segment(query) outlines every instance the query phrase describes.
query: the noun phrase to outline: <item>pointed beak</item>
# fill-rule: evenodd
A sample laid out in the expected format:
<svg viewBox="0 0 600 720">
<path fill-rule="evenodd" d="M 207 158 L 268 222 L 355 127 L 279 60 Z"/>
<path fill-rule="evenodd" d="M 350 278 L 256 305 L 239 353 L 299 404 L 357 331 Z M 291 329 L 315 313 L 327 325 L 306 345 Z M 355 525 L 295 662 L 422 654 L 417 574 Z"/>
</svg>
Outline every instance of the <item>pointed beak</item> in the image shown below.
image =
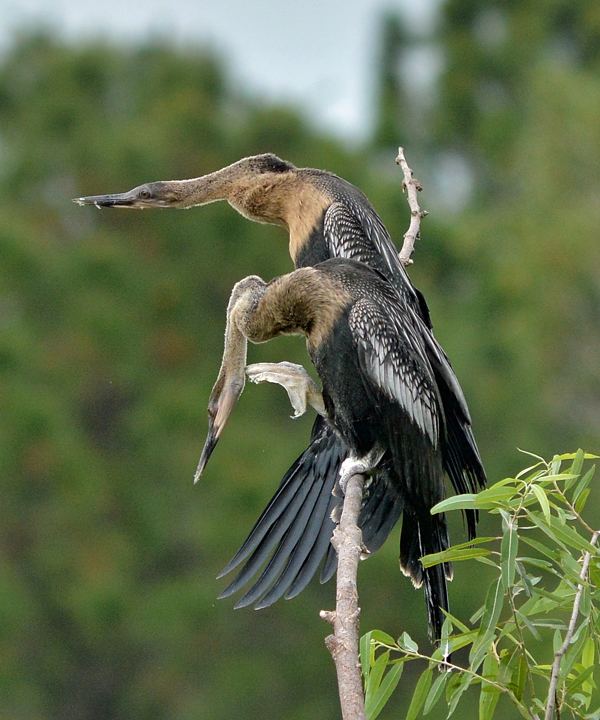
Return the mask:
<svg viewBox="0 0 600 720">
<path fill-rule="evenodd" d="M 216 446 L 225 425 L 242 392 L 245 381 L 237 379 L 230 381 L 223 381 L 219 378 L 213 389 L 209 402 L 208 412 L 209 416 L 209 427 L 206 440 L 194 478 L 194 483 L 197 483 L 206 466 L 211 455 Z"/>
<path fill-rule="evenodd" d="M 127 208 L 144 207 L 138 203 L 138 198 L 134 195 L 133 191 L 117 194 L 102 195 L 74 198 L 72 201 L 82 206 L 87 205 L 94 205 L 98 208 L 107 207 L 123 207 Z"/>
</svg>

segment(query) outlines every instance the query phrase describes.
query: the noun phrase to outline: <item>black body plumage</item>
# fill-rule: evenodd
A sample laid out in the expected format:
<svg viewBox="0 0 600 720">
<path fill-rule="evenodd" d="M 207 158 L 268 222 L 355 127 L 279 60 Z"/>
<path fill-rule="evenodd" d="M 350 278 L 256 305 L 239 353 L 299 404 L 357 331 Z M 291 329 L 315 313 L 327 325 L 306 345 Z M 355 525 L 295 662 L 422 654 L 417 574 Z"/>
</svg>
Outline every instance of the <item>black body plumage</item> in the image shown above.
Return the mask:
<svg viewBox="0 0 600 720">
<path fill-rule="evenodd" d="M 345 258 L 357 260 L 376 270 L 394 287 L 395 295 L 389 305 L 410 311 L 415 323 L 412 332 L 419 338 L 422 352 L 427 359 L 438 400 L 440 420 L 444 424 L 439 437 L 441 464 L 457 493 L 475 492 L 485 486 L 486 478 L 472 430 L 466 401 L 448 358 L 432 334 L 429 311 L 422 295 L 412 284 L 385 227 L 369 201 L 359 189 L 330 172 L 297 169 L 329 199 L 327 207 L 300 247 L 295 258 L 296 268 L 314 265 L 328 258 Z M 221 574 L 229 572 L 250 556 L 249 562 L 221 596 L 229 595 L 250 580 L 260 565 L 257 561 L 274 549 L 279 561 L 269 564 L 236 607 L 248 605 L 257 600 L 256 608 L 266 607 L 283 595 L 287 598 L 295 596 L 310 580 L 309 573 L 316 570 L 319 552 L 326 556 L 320 578 L 323 583 L 335 572 L 336 556 L 329 542 L 334 525 L 328 517 L 332 502 L 328 493 L 334 488 L 346 451 L 322 417 L 317 417 L 309 446 L 288 471 L 265 513 L 260 517 L 246 542 Z M 402 514 L 403 502 L 393 485 L 383 479 L 368 486 L 359 522 L 366 548 L 372 553 L 379 549 Z M 416 514 L 404 511 L 401 553 L 403 567 L 418 583 L 422 577 L 422 568 L 418 560 L 421 555 L 448 547 L 447 534 L 438 527 L 431 532 L 432 547 L 425 549 L 418 541 Z M 426 579 L 426 591 L 434 604 L 446 598 L 445 584 L 435 568 Z M 466 511 L 468 538 L 474 538 L 476 530 L 476 513 Z M 412 373 L 413 391 L 419 391 L 423 379 Z M 443 477 L 436 471 L 434 481 L 443 487 Z M 325 518 L 321 524 L 308 522 L 313 516 Z M 273 507 L 284 506 L 287 513 L 276 514 Z M 292 485 L 301 492 L 302 502 L 291 490 Z M 285 569 L 280 571 L 282 555 L 288 559 Z M 310 494 L 307 490 L 318 486 L 322 492 Z M 259 549 L 253 551 L 257 537 L 261 537 Z M 291 537 L 303 539 L 295 544 L 286 540 Z M 406 434 L 403 441 L 409 445 L 413 440 Z M 406 429 L 399 425 L 397 429 L 401 434 Z M 269 591 L 274 583 L 277 591 Z"/>
<path fill-rule="evenodd" d="M 246 351 L 241 337 L 260 343 L 282 334 L 305 334 L 309 353 L 321 381 L 325 420 L 329 433 L 314 436 L 309 451 L 313 452 L 314 479 L 307 481 L 298 463 L 240 554 L 240 558 L 252 553 L 243 571 L 226 592 L 233 592 L 264 563 L 273 543 L 278 544 L 258 581 L 240 603 L 258 602 L 259 608 L 273 601 L 289 588 L 291 595 L 300 590 L 315 570 L 320 556 L 326 551 L 335 496 L 320 478 L 338 478 L 340 460 L 347 454 L 351 469 L 344 464 L 343 475 L 366 472 L 368 493 L 361 516 L 367 547 L 380 545 L 402 513 L 400 565 L 416 587 L 424 586 L 431 636 L 439 638 L 448 603 L 446 579 L 452 577 L 450 564 L 424 569 L 419 559 L 425 554 L 440 552 L 449 545 L 444 515 L 431 515 L 430 509 L 444 498 L 444 473 L 441 442 L 445 428 L 441 399 L 422 336 L 423 320 L 401 300 L 397 291 L 380 273 L 357 261 L 334 258 L 312 267 L 299 269 L 268 284 L 253 275 L 237 284 L 230 299 L 223 362 L 211 399 L 216 418 L 230 386 L 237 383 Z M 203 469 L 225 420 L 224 414 L 218 428 L 211 420 L 202 463 Z M 345 454 L 338 453 L 334 436 L 340 440 Z M 271 583 L 274 574 L 277 579 L 269 590 L 262 582 Z"/>
</svg>

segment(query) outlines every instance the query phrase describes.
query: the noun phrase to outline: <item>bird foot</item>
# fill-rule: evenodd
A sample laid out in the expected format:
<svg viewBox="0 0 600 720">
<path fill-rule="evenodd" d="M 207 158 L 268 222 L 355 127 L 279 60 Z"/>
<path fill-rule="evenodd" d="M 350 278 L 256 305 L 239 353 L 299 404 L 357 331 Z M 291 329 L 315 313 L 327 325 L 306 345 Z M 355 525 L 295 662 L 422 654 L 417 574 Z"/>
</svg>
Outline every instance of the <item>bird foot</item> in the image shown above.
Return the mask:
<svg viewBox="0 0 600 720">
<path fill-rule="evenodd" d="M 322 416 L 326 415 L 322 394 L 313 380 L 302 365 L 287 362 L 279 363 L 256 363 L 246 367 L 246 374 L 249 380 L 254 383 L 269 382 L 283 386 L 286 390 L 294 411 L 293 419 L 305 414 L 308 403 Z"/>
<path fill-rule="evenodd" d="M 345 494 L 346 487 L 349 480 L 354 474 L 363 474 L 367 475 L 371 474 L 381 459 L 384 453 L 378 448 L 373 448 L 369 453 L 359 458 L 352 456 L 348 457 L 343 462 L 340 469 L 340 476 L 337 484 L 338 484 L 343 494 Z"/>
</svg>

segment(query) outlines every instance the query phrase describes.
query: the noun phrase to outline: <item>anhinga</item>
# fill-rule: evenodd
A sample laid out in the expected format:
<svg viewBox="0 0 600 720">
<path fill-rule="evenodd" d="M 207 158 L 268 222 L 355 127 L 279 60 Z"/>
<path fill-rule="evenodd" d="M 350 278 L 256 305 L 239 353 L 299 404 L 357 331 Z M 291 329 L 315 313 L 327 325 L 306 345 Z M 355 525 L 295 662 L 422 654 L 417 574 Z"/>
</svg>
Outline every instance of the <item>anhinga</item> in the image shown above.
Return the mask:
<svg viewBox="0 0 600 720">
<path fill-rule="evenodd" d="M 322 403 L 310 380 L 305 395 L 322 414 L 350 451 L 342 466 L 340 482 L 341 488 L 354 472 L 366 473 L 370 485 L 392 489 L 403 518 L 400 558 L 401 567 L 417 587 L 424 585 L 431 635 L 439 639 L 447 602 L 446 578 L 452 577 L 450 564 L 423 570 L 420 559 L 423 554 L 439 552 L 449 545 L 444 515 L 431 515 L 430 508 L 444 498 L 444 473 L 442 451 L 446 429 L 439 391 L 423 338 L 423 322 L 412 309 L 401 302 L 395 289 L 379 274 L 360 262 L 334 258 L 312 267 L 300 269 L 268 283 L 253 275 L 235 285 L 228 307 L 225 346 L 221 368 L 209 401 L 209 431 L 198 469 L 200 475 L 243 388 L 246 369 L 246 339 L 258 344 L 283 334 L 305 335 L 308 351 L 322 383 Z M 296 381 L 291 394 L 299 392 Z M 275 380 L 286 386 L 285 378 Z"/>
<path fill-rule="evenodd" d="M 359 189 L 334 174 L 315 169 L 299 168 L 271 154 L 245 158 L 220 170 L 195 179 L 144 184 L 125 193 L 77 198 L 75 202 L 103 207 L 145 208 L 167 207 L 184 208 L 224 199 L 245 217 L 258 222 L 280 225 L 289 230 L 289 251 L 297 268 L 312 266 L 334 257 L 355 259 L 377 270 L 394 288 L 398 312 L 410 313 L 420 322 L 415 326 L 436 387 L 440 422 L 444 425 L 439 437 L 441 464 L 457 493 L 472 492 L 485 485 L 485 474 L 473 434 L 467 403 L 448 359 L 432 333 L 427 304 L 410 280 L 387 231 L 368 199 Z M 334 528 L 330 510 L 341 501 L 331 495 L 348 450 L 329 424 L 319 415 L 314 424 L 309 447 L 294 463 L 248 537 L 221 575 L 226 574 L 247 559 L 240 573 L 220 596 L 228 596 L 248 582 L 269 558 L 266 568 L 235 607 L 256 603 L 255 607 L 266 607 L 281 596 L 294 597 L 307 585 L 325 555 L 320 581 L 325 582 L 336 570 L 336 557 L 329 541 Z M 383 482 L 369 484 L 359 520 L 365 546 L 371 554 L 379 548 L 401 515 L 403 501 L 394 485 Z M 475 536 L 476 513 L 465 512 L 469 539 Z"/>
</svg>

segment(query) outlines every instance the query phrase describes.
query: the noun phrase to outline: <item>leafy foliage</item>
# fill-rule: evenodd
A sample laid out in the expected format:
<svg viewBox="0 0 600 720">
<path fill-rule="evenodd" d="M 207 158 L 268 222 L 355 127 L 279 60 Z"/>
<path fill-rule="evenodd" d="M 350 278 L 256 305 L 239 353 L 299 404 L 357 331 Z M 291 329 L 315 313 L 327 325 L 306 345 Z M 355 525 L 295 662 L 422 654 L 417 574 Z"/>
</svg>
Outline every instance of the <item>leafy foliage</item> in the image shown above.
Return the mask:
<svg viewBox="0 0 600 720">
<path fill-rule="evenodd" d="M 524 718 L 535 720 L 547 711 L 553 668 L 557 678 L 555 697 L 558 716 L 594 720 L 600 717 L 600 707 L 591 710 L 592 700 L 599 701 L 594 675 L 595 660 L 600 649 L 600 552 L 596 544 L 600 533 L 591 528 L 582 515 L 596 466 L 583 471 L 584 460 L 599 457 L 579 451 L 558 456 L 548 463 L 541 458 L 513 478 L 504 479 L 476 495 L 462 495 L 440 502 L 432 512 L 471 508 L 499 516 L 503 532 L 497 537 L 480 538 L 477 543 L 486 547 L 476 549 L 461 545 L 421 559 L 426 568 L 441 562 L 470 560 L 492 566 L 498 574 L 488 588 L 485 602 L 466 623 L 448 613 L 438 648 L 431 656 L 421 653 L 417 644 L 406 632 L 397 640 L 380 631 L 372 631 L 361 639 L 361 660 L 365 677 L 366 709 L 369 720 L 375 719 L 398 684 L 404 664 L 420 659 L 428 662 L 416 685 L 406 718 L 413 720 L 421 713 L 425 716 L 444 697 L 451 717 L 467 689 L 479 687 L 479 720 L 492 720 L 500 697 L 506 696 Z M 465 658 L 464 666 L 450 661 L 450 653 Z M 441 671 L 434 681 L 434 669 Z"/>
</svg>

